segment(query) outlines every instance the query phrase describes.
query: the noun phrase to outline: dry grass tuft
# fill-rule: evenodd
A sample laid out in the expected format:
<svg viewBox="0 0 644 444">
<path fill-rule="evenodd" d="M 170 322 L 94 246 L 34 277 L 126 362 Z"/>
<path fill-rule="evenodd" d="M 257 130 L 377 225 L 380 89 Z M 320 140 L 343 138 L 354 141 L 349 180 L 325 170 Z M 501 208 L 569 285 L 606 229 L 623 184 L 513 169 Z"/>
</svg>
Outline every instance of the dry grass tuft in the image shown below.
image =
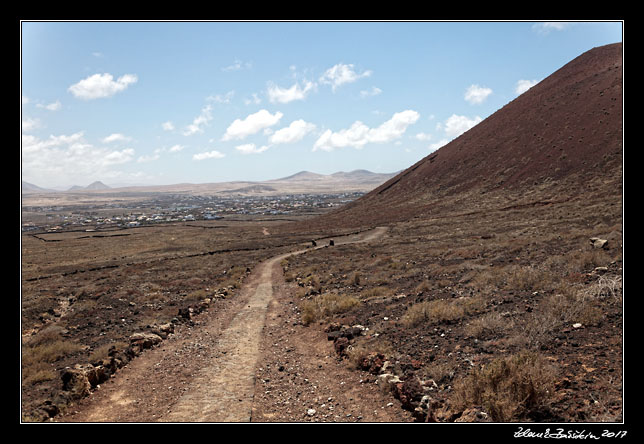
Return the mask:
<svg viewBox="0 0 644 444">
<path fill-rule="evenodd" d="M 481 406 L 491 417 L 496 422 L 510 422 L 525 418 L 547 406 L 554 392 L 555 370 L 542 356 L 530 351 L 524 351 L 510 357 L 496 359 L 486 366 L 472 371 L 469 375 L 456 382 L 454 389 L 454 395 L 452 399 L 456 408 L 462 411 L 473 406 Z"/>
<path fill-rule="evenodd" d="M 360 303 L 355 297 L 334 293 L 326 293 L 303 302 L 301 306 L 302 319 L 303 325 L 308 325 L 313 322 L 335 314 L 345 312 Z"/>
<path fill-rule="evenodd" d="M 413 305 L 409 307 L 401 319 L 401 321 L 405 327 L 412 327 L 427 322 L 432 323 L 451 322 L 484 309 L 486 304 L 482 297 L 476 296 L 474 297 L 464 297 L 456 299 L 440 299 L 422 302 Z"/>
<path fill-rule="evenodd" d="M 66 339 L 61 336 L 64 331 L 62 327 L 54 325 L 46 327 L 29 340 L 30 341 L 22 346 L 22 378 L 25 385 L 35 384 L 44 381 L 56 379 L 56 374 L 50 364 L 65 356 L 83 350 L 82 346 Z"/>
<path fill-rule="evenodd" d="M 497 312 L 491 312 L 473 320 L 466 326 L 464 331 L 466 335 L 479 339 L 482 339 L 489 336 L 500 334 L 513 328 L 514 324 L 512 320 L 507 319 Z"/>
</svg>

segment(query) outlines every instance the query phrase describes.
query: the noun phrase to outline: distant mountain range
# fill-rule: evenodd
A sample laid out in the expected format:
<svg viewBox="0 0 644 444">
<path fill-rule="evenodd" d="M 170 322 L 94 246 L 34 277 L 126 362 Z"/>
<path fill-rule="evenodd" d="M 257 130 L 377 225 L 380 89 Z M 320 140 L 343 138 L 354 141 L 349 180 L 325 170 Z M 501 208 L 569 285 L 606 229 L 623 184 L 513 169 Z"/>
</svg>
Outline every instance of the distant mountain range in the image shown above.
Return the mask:
<svg viewBox="0 0 644 444">
<path fill-rule="evenodd" d="M 108 190 L 112 192 L 153 192 L 192 193 L 235 195 L 263 195 L 293 193 L 307 193 L 339 191 L 343 192 L 360 191 L 367 192 L 387 181 L 399 173 L 376 173 L 365 170 L 356 170 L 349 172 L 338 172 L 327 175 L 304 171 L 282 178 L 265 181 L 243 181 L 197 184 L 181 184 L 149 186 L 110 187 L 99 181 L 94 182 L 86 187 L 73 186 L 66 191 L 62 191 L 43 188 L 22 180 L 22 194 L 34 193 L 99 192 Z"/>
<path fill-rule="evenodd" d="M 367 170 L 355 170 L 350 172 L 338 172 L 328 175 L 319 174 L 307 171 L 302 171 L 293 175 L 284 178 L 272 180 L 267 182 L 297 182 L 310 181 L 335 182 L 340 181 L 373 183 L 386 181 L 398 173 L 374 173 Z"/>
<path fill-rule="evenodd" d="M 85 187 L 75 185 L 66 190 L 70 192 L 81 191 L 88 191 L 107 190 L 112 188 L 99 181 L 96 181 Z M 54 193 L 61 192 L 60 190 L 50 189 L 41 187 L 22 180 L 22 189 L 21 187 L 23 193 Z"/>
</svg>

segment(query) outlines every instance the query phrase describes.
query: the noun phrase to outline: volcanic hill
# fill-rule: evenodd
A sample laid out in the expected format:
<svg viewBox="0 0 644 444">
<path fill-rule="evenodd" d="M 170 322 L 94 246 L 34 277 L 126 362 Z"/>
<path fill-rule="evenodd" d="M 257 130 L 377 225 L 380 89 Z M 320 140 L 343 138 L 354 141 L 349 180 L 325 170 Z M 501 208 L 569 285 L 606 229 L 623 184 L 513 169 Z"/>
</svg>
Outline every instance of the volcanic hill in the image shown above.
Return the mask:
<svg viewBox="0 0 644 444">
<path fill-rule="evenodd" d="M 357 201 L 308 223 L 308 227 L 375 225 L 433 215 L 446 209 L 465 211 L 473 205 L 480 206 L 487 202 L 494 207 L 517 204 L 518 195 L 522 205 L 535 204 L 581 196 L 587 188 L 621 190 L 622 176 L 622 120 L 623 116 L 622 69 L 622 42 L 592 49 L 579 56 L 460 136 L 378 187 Z"/>
</svg>

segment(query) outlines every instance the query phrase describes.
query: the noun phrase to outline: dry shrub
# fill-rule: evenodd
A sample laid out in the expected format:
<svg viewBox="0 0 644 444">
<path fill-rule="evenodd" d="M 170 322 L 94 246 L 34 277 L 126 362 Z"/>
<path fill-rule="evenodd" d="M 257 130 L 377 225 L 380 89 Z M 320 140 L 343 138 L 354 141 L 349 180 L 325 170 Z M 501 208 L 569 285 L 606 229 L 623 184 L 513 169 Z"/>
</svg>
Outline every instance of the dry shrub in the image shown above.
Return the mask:
<svg viewBox="0 0 644 444">
<path fill-rule="evenodd" d="M 409 307 L 401 319 L 404 326 L 409 327 L 413 327 L 425 322 L 435 323 L 446 322 L 452 322 L 465 316 L 479 311 L 485 308 L 486 304 L 483 297 L 464 297 L 457 299 L 440 299 L 422 302 L 413 305 Z"/>
<path fill-rule="evenodd" d="M 565 326 L 569 326 L 578 323 L 588 326 L 598 325 L 604 319 L 604 312 L 601 308 L 599 301 L 588 296 L 585 292 L 573 289 L 566 291 L 561 291 L 545 298 L 541 301 L 537 310 L 532 313 L 525 326 L 522 335 L 527 339 L 529 346 L 538 347 L 546 343 Z"/>
<path fill-rule="evenodd" d="M 311 287 L 314 291 L 320 292 L 322 288 L 320 280 L 318 276 L 314 274 L 313 274 L 303 279 L 302 283 L 306 286 L 307 286 Z"/>
<path fill-rule="evenodd" d="M 484 289 L 489 287 L 496 288 L 508 288 L 513 290 L 526 291 L 531 291 L 544 290 L 553 286 L 553 274 L 535 267 L 531 266 L 509 265 L 501 268 L 490 268 L 482 271 L 477 274 L 471 279 L 470 284 L 476 288 Z"/>
<path fill-rule="evenodd" d="M 22 376 L 24 384 L 33 384 L 44 381 L 53 379 L 57 376 L 50 364 L 67 355 L 74 353 L 83 349 L 83 346 L 65 339 L 61 336 L 64 331 L 62 327 L 54 325 L 46 327 L 29 340 L 30 341 L 22 346 Z"/>
<path fill-rule="evenodd" d="M 27 366 L 23 365 L 22 377 L 22 381 L 24 385 L 32 385 L 37 383 L 56 379 L 57 374 L 53 368 L 49 364 L 43 363 L 35 363 Z"/>
<path fill-rule="evenodd" d="M 570 253 L 567 256 L 567 269 L 569 273 L 580 272 L 586 272 L 600 266 L 606 266 L 612 260 L 609 254 L 604 249 L 592 249 L 592 250 Z"/>
<path fill-rule="evenodd" d="M 622 298 L 622 276 L 616 276 L 602 275 L 593 285 L 588 288 L 585 292 L 589 297 L 609 302 L 615 301 L 621 304 Z"/>
<path fill-rule="evenodd" d="M 469 284 L 476 288 L 485 289 L 489 287 L 496 288 L 500 288 L 504 285 L 505 281 L 505 273 L 503 272 L 503 268 L 496 267 L 492 267 L 478 273 L 470 280 Z"/>
<path fill-rule="evenodd" d="M 541 290 L 546 288 L 549 281 L 549 274 L 531 266 L 521 266 L 516 265 L 508 267 L 507 272 L 507 283 L 509 287 L 516 290 L 531 291 Z"/>
<path fill-rule="evenodd" d="M 350 345 L 346 350 L 347 361 L 350 368 L 359 369 L 363 360 L 370 355 L 376 354 L 380 354 L 386 357 L 390 357 L 394 355 L 394 350 L 392 344 L 381 338 L 376 338 L 371 340 L 363 340 Z"/>
<path fill-rule="evenodd" d="M 505 318 L 496 312 L 492 312 L 475 319 L 468 324 L 465 329 L 465 333 L 466 335 L 480 339 L 493 335 L 497 335 L 512 328 L 513 326 L 513 322 Z"/>
<path fill-rule="evenodd" d="M 226 277 L 219 285 L 223 287 L 228 287 L 239 288 L 242 280 L 246 273 L 244 267 L 240 266 L 232 266 L 226 273 Z"/>
<path fill-rule="evenodd" d="M 453 367 L 447 362 L 432 362 L 432 363 L 425 365 L 422 370 L 423 375 L 433 380 L 437 384 L 444 384 L 448 383 L 453 379 L 455 372 Z"/>
<path fill-rule="evenodd" d="M 203 289 L 198 289 L 200 290 L 195 290 L 189 293 L 183 298 L 185 302 L 193 302 L 200 301 L 211 296 L 213 292 L 210 292 Z"/>
<path fill-rule="evenodd" d="M 349 310 L 359 303 L 357 299 L 351 296 L 334 293 L 326 293 L 321 295 L 317 296 L 310 300 L 303 302 L 301 308 L 303 325 L 306 325 L 329 316 L 339 313 L 345 312 Z"/>
<path fill-rule="evenodd" d="M 462 411 L 472 406 L 481 406 L 491 417 L 496 422 L 509 422 L 529 417 L 547 406 L 553 394 L 556 371 L 545 359 L 536 353 L 529 351 L 524 351 L 510 357 L 496 359 L 486 366 L 478 369 L 473 369 L 470 374 L 456 382 L 452 400 L 456 408 Z"/>
<path fill-rule="evenodd" d="M 369 299 L 383 296 L 393 292 L 389 288 L 380 286 L 374 287 L 363 290 L 360 294 L 360 299 L 365 300 Z"/>
<path fill-rule="evenodd" d="M 22 351 L 22 360 L 23 366 L 43 362 L 51 363 L 69 354 L 82 350 L 83 346 L 72 342 L 68 340 L 58 339 L 57 340 L 44 344 L 24 347 Z"/>
<path fill-rule="evenodd" d="M 414 292 L 417 294 L 428 292 L 431 288 L 429 281 L 425 280 L 416 286 Z"/>
<path fill-rule="evenodd" d="M 90 353 L 89 360 L 91 363 L 95 362 L 100 361 L 109 357 L 109 353 L 110 349 L 114 348 L 120 350 L 125 349 L 129 344 L 123 341 L 117 341 L 115 342 L 111 342 L 97 347 Z"/>
</svg>

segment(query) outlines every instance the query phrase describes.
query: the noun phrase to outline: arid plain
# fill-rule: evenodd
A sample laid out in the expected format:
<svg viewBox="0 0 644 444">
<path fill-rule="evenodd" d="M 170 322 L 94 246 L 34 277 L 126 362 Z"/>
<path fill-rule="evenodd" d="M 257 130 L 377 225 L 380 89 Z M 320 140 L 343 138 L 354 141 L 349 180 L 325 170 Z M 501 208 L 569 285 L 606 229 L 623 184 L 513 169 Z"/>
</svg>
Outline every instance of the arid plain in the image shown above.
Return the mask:
<svg viewBox="0 0 644 444">
<path fill-rule="evenodd" d="M 623 220 L 622 45 L 595 48 L 577 58 L 449 144 L 352 202 L 282 215 L 235 215 L 216 220 L 186 220 L 97 231 L 24 232 L 22 236 L 22 415 L 24 421 L 119 422 L 185 421 L 332 422 L 619 422 L 623 420 L 624 299 L 623 294 Z M 226 344 L 243 334 L 249 345 L 243 351 Z M 247 313 L 258 331 L 238 325 Z M 203 401 L 202 418 L 186 407 Z M 209 386 L 204 382 L 224 374 L 227 378 Z M 236 372 L 220 371 L 227 365 L 238 365 Z M 229 386 L 231 395 L 213 402 Z M 218 420 L 225 409 L 234 416 Z M 203 400 L 196 393 L 211 393 Z"/>
</svg>

